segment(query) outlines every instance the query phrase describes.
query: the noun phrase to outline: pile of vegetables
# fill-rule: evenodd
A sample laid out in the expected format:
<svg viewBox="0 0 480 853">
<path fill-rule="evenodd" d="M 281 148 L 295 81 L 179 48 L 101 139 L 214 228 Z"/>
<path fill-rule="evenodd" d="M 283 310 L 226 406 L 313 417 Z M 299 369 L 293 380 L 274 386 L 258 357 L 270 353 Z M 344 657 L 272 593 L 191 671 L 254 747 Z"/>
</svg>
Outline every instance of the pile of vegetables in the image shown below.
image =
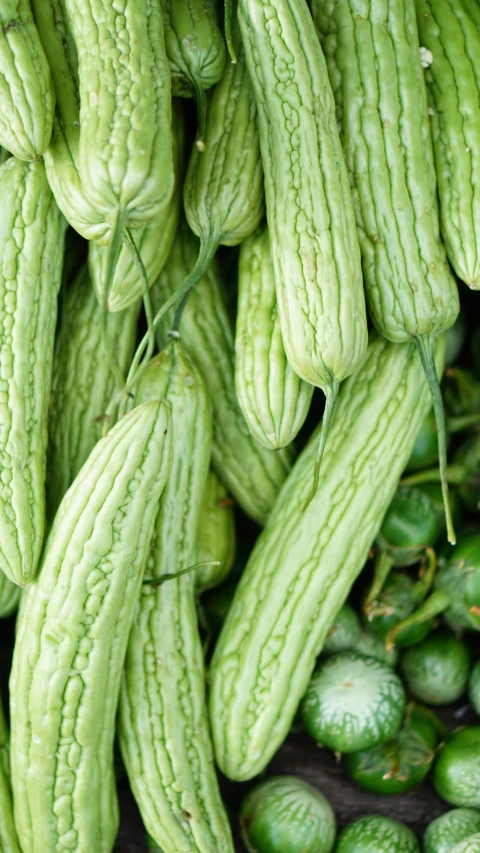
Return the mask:
<svg viewBox="0 0 480 853">
<path fill-rule="evenodd" d="M 461 701 L 480 716 L 480 329 L 474 308 L 480 283 L 480 4 L 474 0 L 246 0 L 56 0 L 0 1 L 0 616 L 4 619 L 0 719 L 0 852 L 8 853 L 112 853 L 119 824 L 117 777 L 123 764 L 152 852 L 233 853 L 237 826 L 247 849 L 259 853 L 416 853 L 421 846 L 410 828 L 382 815 L 367 814 L 340 830 L 326 794 L 296 776 L 268 775 L 267 766 L 293 727 L 336 754 L 346 777 L 378 796 L 403 793 L 429 776 L 447 811 L 425 828 L 425 853 L 480 852 L 480 722 L 446 729 L 440 707 Z M 247 783 L 239 815 L 227 814 L 217 770 L 234 783 Z"/>
</svg>

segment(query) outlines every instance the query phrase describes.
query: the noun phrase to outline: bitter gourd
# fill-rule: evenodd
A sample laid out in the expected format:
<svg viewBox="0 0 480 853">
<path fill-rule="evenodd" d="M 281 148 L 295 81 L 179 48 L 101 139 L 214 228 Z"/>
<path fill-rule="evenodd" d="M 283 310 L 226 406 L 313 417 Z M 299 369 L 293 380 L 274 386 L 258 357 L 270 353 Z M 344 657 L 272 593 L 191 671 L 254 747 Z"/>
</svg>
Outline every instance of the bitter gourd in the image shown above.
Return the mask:
<svg viewBox="0 0 480 853">
<path fill-rule="evenodd" d="M 9 735 L 2 704 L 0 699 L 0 850 L 4 853 L 21 853 L 13 817 L 13 806 L 10 779 L 10 764 Z"/>
<path fill-rule="evenodd" d="M 268 229 L 265 227 L 246 239 L 241 246 L 239 264 L 238 291 L 238 305 L 235 342 L 235 383 L 238 400 L 252 435 L 263 445 L 275 449 L 288 445 L 294 439 L 307 416 L 314 388 L 312 384 L 305 382 L 295 373 L 287 360 L 283 344 L 277 307 L 274 274 Z"/>
<path fill-rule="evenodd" d="M 364 0 L 313 0 L 313 16 L 320 32 L 335 95 L 340 106 L 342 142 L 354 200 L 368 305 L 375 326 L 389 341 L 400 342 L 414 337 L 419 347 L 432 394 L 439 439 L 439 454 L 449 540 L 454 542 L 454 533 L 449 510 L 447 481 L 445 477 L 446 451 L 443 406 L 434 365 L 433 338 L 453 324 L 459 312 L 458 292 L 440 240 L 435 178 L 425 82 L 421 66 L 414 0 L 383 0 L 365 5 Z"/>
<path fill-rule="evenodd" d="M 16 609 L 19 602 L 21 591 L 21 587 L 14 583 L 7 577 L 3 571 L 0 571 L 0 618 L 5 618 L 11 615 Z"/>
<path fill-rule="evenodd" d="M 182 352 L 180 342 L 172 341 L 147 367 L 135 392 L 135 401 L 164 398 L 171 407 L 173 444 L 171 473 L 159 505 L 145 578 L 128 645 L 119 704 L 119 741 L 128 776 L 146 829 L 166 853 L 208 853 L 233 850 L 230 830 L 219 792 L 214 768 L 206 705 L 203 654 L 195 613 L 195 578 L 189 573 L 176 577 L 176 573 L 194 565 L 196 560 L 196 538 L 211 451 L 212 425 L 211 404 L 199 372 Z"/>
<path fill-rule="evenodd" d="M 197 568 L 195 572 L 195 589 L 198 596 L 205 591 L 222 583 L 230 572 L 234 561 L 236 544 L 235 523 L 232 500 L 213 469 L 209 471 L 203 495 L 196 541 L 196 563 L 205 563 Z M 211 561 L 220 563 L 218 565 L 205 565 Z"/>
<path fill-rule="evenodd" d="M 0 224 L 0 372 L 1 402 L 0 465 L 2 472 L 0 491 L 0 567 L 10 579 L 19 584 L 27 583 L 35 575 L 43 544 L 45 521 L 45 479 L 47 440 L 47 418 L 50 393 L 58 293 L 62 275 L 64 237 L 66 224 L 51 193 L 42 162 L 29 163 L 11 157 L 0 169 L 0 184 L 2 196 L 2 214 Z"/>
<path fill-rule="evenodd" d="M 360 257 L 350 188 L 336 123 L 335 106 L 324 57 L 305 0 L 240 0 L 238 10 L 248 67 L 257 103 L 261 152 L 265 176 L 265 192 L 279 315 L 284 347 L 292 368 L 305 381 L 322 388 L 326 396 L 326 408 L 315 467 L 312 494 L 315 490 L 325 441 L 333 414 L 339 383 L 359 366 L 367 347 L 367 326 Z"/>
<path fill-rule="evenodd" d="M 3 0 L 0 4 L 0 144 L 21 160 L 33 161 L 44 153 L 50 141 L 55 100 L 49 67 L 33 17 L 29 0 Z"/>
<path fill-rule="evenodd" d="M 234 338 L 231 324 L 220 285 L 218 268 L 213 262 L 191 294 L 181 317 L 180 334 L 185 351 L 199 369 L 209 392 L 214 411 L 212 461 L 218 475 L 243 510 L 260 524 L 264 524 L 281 486 L 290 468 L 291 453 L 287 450 L 275 451 L 267 450 L 252 438 L 236 398 L 234 379 Z M 161 306 L 170 295 L 176 291 L 191 269 L 198 252 L 198 243 L 188 229 L 182 225 L 177 232 L 169 258 L 159 278 L 152 288 L 152 301 L 155 307 Z M 169 314 L 160 326 L 158 336 L 160 347 L 165 342 L 173 321 L 173 314 Z"/>
<path fill-rule="evenodd" d="M 49 438 L 47 464 L 47 496 L 48 518 L 52 520 L 61 500 L 83 465 L 102 432 L 103 417 L 115 387 L 115 378 L 103 345 L 103 313 L 91 284 L 88 268 L 84 266 L 66 293 L 63 315 L 55 352 L 48 428 Z M 107 315 L 107 334 L 114 348 L 116 361 L 121 371 L 127 370 L 134 352 L 137 322 L 140 306 L 139 302 L 126 311 Z"/>
<path fill-rule="evenodd" d="M 217 761 L 222 771 L 231 779 L 246 780 L 261 772 L 286 736 L 331 625 L 364 564 L 430 404 L 419 353 L 413 343 L 393 344 L 374 334 L 361 368 L 346 382 L 339 395 L 338 408 L 328 439 L 317 491 L 306 510 L 303 503 L 311 487 L 311 468 L 318 438 L 315 433 L 297 461 L 278 498 L 265 530 L 260 534 L 238 586 L 211 662 L 210 717 Z"/>
<path fill-rule="evenodd" d="M 477 176 L 480 168 L 480 31 L 480 8 L 477 3 L 460 0 L 415 0 L 420 43 L 431 53 L 431 60 L 426 69 L 426 79 L 430 100 L 430 114 L 440 206 L 441 228 L 448 257 L 458 276 L 473 289 L 480 289 L 480 187 Z M 477 24 L 471 12 L 477 6 Z"/>
<path fill-rule="evenodd" d="M 184 97 L 194 96 L 197 105 L 198 123 L 197 141 L 201 148 L 205 130 L 206 106 L 206 91 L 220 80 L 224 71 L 226 58 L 226 48 L 224 39 L 217 22 L 215 3 L 211 0 L 161 0 L 163 9 L 165 32 L 165 44 L 171 75 L 172 94 Z"/>
<path fill-rule="evenodd" d="M 140 591 L 159 499 L 169 473 L 171 458 L 171 418 L 167 405 L 157 402 L 140 405 L 121 419 L 95 447 L 59 507 L 44 553 L 39 578 L 27 589 L 19 616 L 10 683 L 12 783 L 15 821 L 23 853 L 62 853 L 84 851 L 111 852 L 117 829 L 118 817 L 113 760 L 115 717 L 128 636 Z"/>
</svg>

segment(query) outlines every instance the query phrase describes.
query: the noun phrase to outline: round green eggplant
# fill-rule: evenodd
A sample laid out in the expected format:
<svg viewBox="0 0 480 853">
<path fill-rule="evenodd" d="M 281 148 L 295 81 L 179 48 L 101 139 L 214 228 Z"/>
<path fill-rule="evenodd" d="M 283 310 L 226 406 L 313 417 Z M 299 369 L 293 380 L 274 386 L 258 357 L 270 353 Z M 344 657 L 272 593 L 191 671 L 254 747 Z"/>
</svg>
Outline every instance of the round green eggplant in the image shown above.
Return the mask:
<svg viewBox="0 0 480 853">
<path fill-rule="evenodd" d="M 446 630 L 438 630 L 429 635 L 423 642 L 406 650 L 401 659 L 401 668 L 405 683 L 411 693 L 420 700 L 435 705 L 447 704 L 458 700 L 464 693 L 467 686 L 470 667 L 470 654 L 468 648 L 462 641 Z"/>
<path fill-rule="evenodd" d="M 449 853 L 454 845 L 463 840 L 473 833 L 480 831 L 480 812 L 467 808 L 455 808 L 441 815 L 430 823 L 426 828 L 423 839 L 424 853 Z"/>
<path fill-rule="evenodd" d="M 480 832 L 471 835 L 465 839 L 459 842 L 453 847 L 451 848 L 450 853 L 480 853 Z"/>
<path fill-rule="evenodd" d="M 371 814 L 362 817 L 349 824 L 340 834 L 335 853 L 420 853 L 420 847 L 414 834 L 407 826 L 392 819 L 379 815 Z"/>
<path fill-rule="evenodd" d="M 396 646 L 389 650 L 386 649 L 384 639 L 366 629 L 362 629 L 360 634 L 352 650 L 363 656 L 373 657 L 390 667 L 394 668 L 398 662 L 399 658 L 399 652 Z"/>
<path fill-rule="evenodd" d="M 411 565 L 419 560 L 427 546 L 434 546 L 440 534 L 440 527 L 435 504 L 424 492 L 415 487 L 399 487 L 385 515 L 377 540 L 378 547 L 389 555 L 393 561 L 393 565 L 398 567 Z"/>
<path fill-rule="evenodd" d="M 463 807 L 480 808 L 480 726 L 471 726 L 456 732 L 450 737 L 439 754 L 433 769 L 433 783 L 438 795 L 451 805 Z"/>
<path fill-rule="evenodd" d="M 354 648 L 360 636 L 361 628 L 359 618 L 355 610 L 350 605 L 344 605 L 337 614 L 328 634 L 322 650 L 323 654 L 332 654 L 347 650 Z"/>
<path fill-rule="evenodd" d="M 412 452 L 406 467 L 406 471 L 411 472 L 420 470 L 434 466 L 438 461 L 438 435 L 436 425 L 435 417 L 432 409 L 426 417 L 423 423 L 414 445 Z"/>
<path fill-rule="evenodd" d="M 411 615 L 415 610 L 418 604 L 415 581 L 406 572 L 393 572 L 387 579 L 377 599 L 376 606 L 370 613 L 364 617 L 364 621 L 369 630 L 379 637 L 384 640 L 389 632 L 399 623 Z M 407 647 L 420 642 L 428 635 L 433 625 L 433 619 L 404 629 L 395 637 L 395 644 L 400 647 Z"/>
<path fill-rule="evenodd" d="M 443 590 L 448 594 L 451 602 L 445 616 L 454 628 L 465 628 L 476 631 L 480 631 L 480 533 L 471 533 L 460 538 L 456 546 L 448 551 L 437 572 L 434 583 L 435 588 Z"/>
</svg>

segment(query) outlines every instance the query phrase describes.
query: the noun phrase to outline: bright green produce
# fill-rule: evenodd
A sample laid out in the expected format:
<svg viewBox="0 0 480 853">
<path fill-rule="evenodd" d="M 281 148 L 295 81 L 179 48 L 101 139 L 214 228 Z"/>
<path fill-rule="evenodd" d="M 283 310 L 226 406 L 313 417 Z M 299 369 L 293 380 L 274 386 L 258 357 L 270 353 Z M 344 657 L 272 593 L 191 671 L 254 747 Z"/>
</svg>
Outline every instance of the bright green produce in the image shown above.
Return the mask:
<svg viewBox="0 0 480 853">
<path fill-rule="evenodd" d="M 184 129 L 183 116 L 180 104 L 174 100 L 172 118 L 172 135 L 175 172 L 175 184 L 173 194 L 164 207 L 143 227 L 135 230 L 132 235 L 144 266 L 149 286 L 157 279 L 169 255 L 178 223 L 182 200 L 182 189 L 184 142 Z M 144 280 L 127 246 L 123 243 L 116 263 L 108 295 L 106 307 L 113 312 L 124 310 L 137 301 L 142 295 Z M 95 241 L 90 241 L 88 249 L 88 258 L 90 274 L 99 301 L 102 305 L 104 297 L 103 291 L 108 257 L 108 250 Z"/>
<path fill-rule="evenodd" d="M 165 34 L 165 45 L 170 67 L 172 94 L 184 97 L 194 96 L 197 105 L 198 121 L 197 145 L 202 150 L 205 131 L 206 109 L 206 97 L 205 92 L 221 79 L 224 71 L 226 59 L 226 48 L 225 41 L 218 25 L 214 0 L 161 0 L 163 11 Z"/>
<path fill-rule="evenodd" d="M 10 761 L 9 736 L 6 722 L 3 711 L 3 708 L 0 701 L 0 848 L 3 853 L 21 853 L 13 817 L 13 807 L 10 776 Z"/>
<path fill-rule="evenodd" d="M 256 786 L 244 797 L 241 807 L 240 818 L 242 837 L 249 853 L 329 853 L 333 850 L 336 833 L 336 823 L 333 809 L 321 792 L 301 779 L 294 776 L 270 777 Z"/>
<path fill-rule="evenodd" d="M 459 312 L 459 301 L 456 283 L 449 269 L 444 249 L 440 241 L 435 176 L 425 83 L 420 62 L 414 0 L 378 0 L 366 7 L 362 0 L 313 0 L 313 16 L 321 38 L 336 102 L 344 153 L 354 200 L 368 306 L 375 326 L 389 341 L 400 342 L 414 338 L 419 348 L 432 396 L 438 432 L 440 464 L 449 541 L 455 538 L 448 507 L 448 488 L 445 475 L 446 449 L 443 405 L 434 364 L 433 342 L 436 335 L 452 326 Z"/>
<path fill-rule="evenodd" d="M 239 0 L 239 16 L 248 67 L 258 107 L 261 152 L 265 176 L 266 202 L 280 323 L 287 358 L 295 372 L 304 380 L 321 388 L 326 394 L 326 407 L 314 472 L 313 492 L 316 488 L 321 460 L 340 382 L 360 366 L 367 346 L 367 328 L 360 259 L 351 194 L 337 127 L 334 102 L 323 54 L 313 27 L 307 4 L 302 0 Z"/>
<path fill-rule="evenodd" d="M 234 41 L 238 59 L 236 64 L 228 64 L 221 80 L 215 88 L 209 105 L 205 138 L 205 150 L 200 153 L 197 146 L 193 146 L 184 186 L 184 207 L 189 226 L 200 239 L 199 254 L 192 262 L 184 287 L 192 287 L 205 272 L 219 245 L 238 245 L 255 230 L 264 216 L 263 172 L 257 123 L 257 109 L 238 29 L 234 28 Z"/>
<path fill-rule="evenodd" d="M 305 730 L 315 741 L 341 753 L 367 749 L 390 740 L 400 727 L 405 707 L 405 692 L 399 678 L 393 670 L 372 657 L 364 657 L 353 652 L 345 652 L 326 659 L 313 675 L 301 704 L 302 719 Z"/>
<path fill-rule="evenodd" d="M 225 775 L 242 781 L 261 771 L 286 736 L 333 620 L 350 592 L 351 586 L 363 567 L 429 405 L 428 391 L 422 375 L 421 361 L 413 345 L 392 345 L 374 334 L 361 369 L 349 381 L 340 396 L 338 410 L 327 445 L 318 492 L 304 511 L 304 503 L 311 489 L 311 468 L 316 451 L 317 432 L 300 456 L 278 498 L 265 531 L 259 537 L 243 573 L 211 662 L 210 716 L 217 760 Z"/>
<path fill-rule="evenodd" d="M 208 591 L 201 599 L 201 611 L 206 628 L 211 636 L 217 637 L 220 631 L 232 602 L 235 591 L 238 582 L 230 580 L 221 586 Z"/>
<path fill-rule="evenodd" d="M 0 467 L 2 471 L 0 494 L 0 567 L 10 579 L 19 584 L 28 583 L 35 575 L 43 545 L 45 525 L 45 478 L 47 443 L 47 417 L 50 393 L 58 292 L 61 284 L 65 225 L 48 185 L 42 161 L 29 164 L 10 157 L 0 169 L 0 183 L 2 198 L 2 214 L 0 224 L 0 294 L 1 402 Z"/>
<path fill-rule="evenodd" d="M 29 0 L 2 0 L 0 7 L 0 144 L 21 160 L 31 161 L 43 154 L 49 143 L 51 135 L 55 99 L 48 64 L 33 17 Z"/>
<path fill-rule="evenodd" d="M 190 296 L 181 317 L 180 330 L 185 351 L 199 369 L 206 384 L 213 406 L 213 438 L 212 461 L 217 474 L 243 510 L 260 524 L 264 524 L 290 468 L 290 450 L 273 451 L 262 447 L 250 435 L 235 394 L 234 373 L 234 340 L 231 323 L 220 284 L 218 266 L 212 264 Z M 152 300 L 156 310 L 181 285 L 195 261 L 198 244 L 187 229 L 182 226 L 177 233 L 170 256 L 161 275 L 152 289 Z M 173 321 L 173 314 L 165 319 L 159 331 L 159 344 L 166 340 Z"/>
<path fill-rule="evenodd" d="M 415 612 L 422 599 L 422 581 L 416 582 L 406 573 L 399 573 L 395 572 L 388 577 L 380 593 L 376 598 L 364 619 L 366 627 L 378 637 L 385 641 L 390 632 Z M 433 617 L 423 622 L 402 628 L 395 633 L 395 644 L 401 647 L 414 645 L 425 638 L 433 626 Z"/>
<path fill-rule="evenodd" d="M 116 711 L 127 641 L 139 596 L 158 503 L 171 466 L 171 420 L 168 406 L 158 402 L 135 407 L 97 444 L 60 505 L 47 543 L 38 579 L 27 588 L 19 616 L 10 685 L 12 779 L 15 821 L 23 853 L 77 853 L 81 850 L 110 853 L 119 824 L 113 758 Z"/>
<path fill-rule="evenodd" d="M 412 704 L 407 707 L 402 727 L 390 741 L 367 750 L 351 753 L 345 756 L 344 761 L 349 774 L 362 788 L 379 795 L 393 795 L 405 792 L 421 782 L 429 771 L 435 756 L 435 750 L 438 732 L 429 712 Z"/>
<path fill-rule="evenodd" d="M 472 835 L 457 843 L 455 846 L 451 848 L 450 853 L 480 853 L 480 832 Z"/>
<path fill-rule="evenodd" d="M 200 512 L 196 543 L 196 563 L 203 563 L 214 560 L 220 562 L 219 566 L 207 565 L 200 566 L 195 572 L 195 587 L 197 595 L 202 593 L 211 588 L 223 583 L 231 570 L 235 556 L 236 537 L 235 530 L 235 521 L 232 503 L 227 491 L 213 470 L 210 470 L 205 485 Z"/>
<path fill-rule="evenodd" d="M 349 824 L 342 832 L 339 837 L 335 853 L 378 853 L 416 853 L 420 853 L 420 848 L 415 836 L 407 826 L 387 817 L 372 814 L 364 816 Z"/>
<path fill-rule="evenodd" d="M 345 604 L 338 612 L 330 628 L 324 643 L 323 649 L 323 653 L 331 654 L 347 650 L 354 649 L 356 645 L 360 640 L 361 630 L 360 622 L 356 612 L 351 606 Z"/>
<path fill-rule="evenodd" d="M 401 660 L 401 668 L 406 685 L 412 694 L 422 701 L 435 705 L 453 702 L 460 698 L 466 690 L 470 666 L 470 654 L 466 645 L 449 632 L 440 630 L 431 634 L 420 643 L 405 651 Z"/>
<path fill-rule="evenodd" d="M 469 680 L 469 700 L 476 713 L 480 716 L 480 661 L 477 662 L 472 669 Z"/>
<path fill-rule="evenodd" d="M 478 808 L 480 807 L 480 726 L 472 726 L 456 732 L 450 737 L 438 756 L 433 772 L 433 783 L 438 795 L 451 804 L 456 806 Z"/>
<path fill-rule="evenodd" d="M 435 505 L 422 491 L 413 487 L 406 487 L 402 486 L 397 491 L 385 515 L 377 540 L 377 544 L 380 550 L 388 555 L 393 566 L 407 566 L 416 563 L 424 553 L 427 546 L 434 546 L 438 538 L 440 531 Z"/>
<path fill-rule="evenodd" d="M 440 482 L 420 482 L 416 484 L 416 488 L 424 493 L 433 503 L 436 509 L 441 534 L 445 533 L 446 527 L 442 488 Z M 462 508 L 456 490 L 449 488 L 449 495 L 450 509 L 455 529 L 461 527 L 463 516 Z"/>
<path fill-rule="evenodd" d="M 263 227 L 244 241 L 240 250 L 238 288 L 238 304 L 235 343 L 235 385 L 238 399 L 251 433 L 264 446 L 276 449 L 287 445 L 294 440 L 308 413 L 314 388 L 312 384 L 305 382 L 295 373 L 287 360 L 278 316 L 273 263 L 270 250 L 270 241 L 267 227 Z"/>
<path fill-rule="evenodd" d="M 12 581 L 1 570 L 0 575 L 0 618 L 6 618 L 12 614 L 16 610 L 19 603 L 21 592 L 21 587 L 16 584 Z"/>
<path fill-rule="evenodd" d="M 454 845 L 458 842 L 465 839 L 470 835 L 480 830 L 480 812 L 466 808 L 457 808 L 444 813 L 430 823 L 427 827 L 423 837 L 424 853 L 449 853 Z"/>
<path fill-rule="evenodd" d="M 66 293 L 61 324 L 55 352 L 49 418 L 49 436 L 47 478 L 47 496 L 48 518 L 52 520 L 61 500 L 83 465 L 102 432 L 105 411 L 115 388 L 115 378 L 103 345 L 103 313 L 92 287 L 88 269 L 84 266 Z M 132 358 L 135 344 L 137 321 L 140 305 L 136 304 L 124 312 L 108 315 L 106 322 L 107 331 L 120 371 L 125 372 Z"/>
<path fill-rule="evenodd" d="M 478 533 L 463 536 L 454 549 L 449 550 L 435 577 L 435 588 L 447 594 L 449 602 L 445 615 L 454 628 L 468 628 L 472 630 L 480 630 L 480 537 Z"/>
<path fill-rule="evenodd" d="M 478 60 L 480 53 L 480 29 L 468 7 L 478 6 L 475 0 L 415 0 L 420 44 L 432 54 L 425 73 L 431 104 L 430 115 L 439 195 L 442 232 L 449 259 L 458 276 L 473 289 L 480 289 L 480 188 L 477 177 L 480 166 L 480 70 Z"/>
<path fill-rule="evenodd" d="M 195 580 L 189 573 L 176 577 L 176 573 L 195 565 L 197 535 L 211 451 L 212 418 L 211 405 L 200 374 L 183 354 L 178 341 L 172 341 L 147 367 L 135 392 L 135 402 L 165 399 L 171 408 L 173 441 L 172 468 L 159 504 L 144 583 L 128 644 L 119 705 L 119 742 L 129 780 L 146 828 L 166 853 L 176 853 L 181 850 L 204 853 L 233 851 L 230 829 L 218 790 L 208 726 L 202 646 L 198 631 L 195 607 Z"/>
<path fill-rule="evenodd" d="M 434 413 L 432 409 L 425 419 L 416 441 L 410 458 L 406 467 L 406 471 L 417 471 L 435 465 L 438 461 L 438 438 Z"/>
<path fill-rule="evenodd" d="M 352 649 L 361 655 L 373 657 L 393 668 L 397 664 L 399 655 L 397 648 L 386 649 L 384 640 L 367 630 L 362 630 L 358 639 Z"/>
</svg>

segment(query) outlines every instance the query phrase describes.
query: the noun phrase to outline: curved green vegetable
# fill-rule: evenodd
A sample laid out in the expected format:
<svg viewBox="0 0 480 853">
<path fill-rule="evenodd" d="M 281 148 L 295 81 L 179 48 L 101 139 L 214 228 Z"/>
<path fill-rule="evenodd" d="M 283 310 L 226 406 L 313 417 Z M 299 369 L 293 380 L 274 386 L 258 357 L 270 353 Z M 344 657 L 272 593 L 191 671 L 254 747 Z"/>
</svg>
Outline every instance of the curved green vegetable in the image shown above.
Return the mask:
<svg viewBox="0 0 480 853">
<path fill-rule="evenodd" d="M 55 351 L 49 417 L 49 435 L 47 477 L 47 498 L 48 516 L 51 521 L 63 497 L 101 435 L 104 424 L 103 416 L 115 388 L 115 379 L 102 341 L 103 312 L 93 290 L 87 267 L 83 266 L 65 295 L 63 316 Z M 126 371 L 133 355 L 140 304 L 136 304 L 123 313 L 109 314 L 106 321 L 108 335 L 120 370 Z"/>
<path fill-rule="evenodd" d="M 0 618 L 6 618 L 12 614 L 16 610 L 19 603 L 21 592 L 21 587 L 16 584 L 12 581 L 1 570 L 0 575 Z"/>
<path fill-rule="evenodd" d="M 339 399 L 338 412 L 328 441 L 317 494 L 303 512 L 304 502 L 311 489 L 311 468 L 316 452 L 317 433 L 298 459 L 277 500 L 265 531 L 260 535 L 244 571 L 212 659 L 211 674 L 210 717 L 217 760 L 222 771 L 231 778 L 243 781 L 261 771 L 286 736 L 330 627 L 365 562 L 430 402 L 419 358 L 413 345 L 393 345 L 374 335 L 361 369 L 348 381 Z"/>
<path fill-rule="evenodd" d="M 187 573 L 176 578 L 174 574 L 195 565 L 197 533 L 210 457 L 212 424 L 211 405 L 201 376 L 176 341 L 172 341 L 147 367 L 135 392 L 135 403 L 164 398 L 171 408 L 173 441 L 172 468 L 159 505 L 145 579 L 128 644 L 119 705 L 119 741 L 129 780 L 146 828 L 166 853 L 176 853 L 181 850 L 203 853 L 233 853 L 230 829 L 220 796 L 214 769 L 206 706 L 203 652 L 196 621 L 194 577 Z"/>
<path fill-rule="evenodd" d="M 313 16 L 321 36 L 336 102 L 345 158 L 352 188 L 369 310 L 376 328 L 390 341 L 399 342 L 414 338 L 418 345 L 431 391 L 438 431 L 440 463 L 449 541 L 455 538 L 448 507 L 448 487 L 445 474 L 446 452 L 443 405 L 434 365 L 433 341 L 436 335 L 452 326 L 460 310 L 457 286 L 448 266 L 444 249 L 440 241 L 435 176 L 425 83 L 419 57 L 419 47 L 414 0 L 378 0 L 366 7 L 362 0 L 313 0 Z"/>
<path fill-rule="evenodd" d="M 360 258 L 351 193 L 337 128 L 334 100 L 323 55 L 305 0 L 239 0 L 239 18 L 249 71 L 258 107 L 261 152 L 265 176 L 266 201 L 279 316 L 285 350 L 291 366 L 302 379 L 321 388 L 326 393 L 326 408 L 315 467 L 312 495 L 316 488 L 320 464 L 340 382 L 360 366 L 367 346 L 367 328 Z"/>
<path fill-rule="evenodd" d="M 265 226 L 243 241 L 240 251 L 238 285 L 238 304 L 235 341 L 235 386 L 238 399 L 251 433 L 264 446 L 276 449 L 286 446 L 294 440 L 308 413 L 314 388 L 312 384 L 305 382 L 294 372 L 287 359 L 283 343 L 277 307 L 274 273 L 268 230 Z"/>
<path fill-rule="evenodd" d="M 58 293 L 61 283 L 65 229 L 66 223 L 57 207 L 47 182 L 44 166 L 41 161 L 29 164 L 10 157 L 0 169 L 0 185 L 2 196 L 2 213 L 0 225 L 0 291 L 1 403 L 0 466 L 2 470 L 0 493 L 0 567 L 11 580 L 22 585 L 29 582 L 35 575 L 43 546 L 45 523 L 45 478 L 47 443 L 47 419 L 50 394 Z"/>
<path fill-rule="evenodd" d="M 424 579 L 415 582 L 407 572 L 394 572 L 388 577 L 379 594 L 371 604 L 364 618 L 366 627 L 375 635 L 385 641 L 390 632 L 395 629 L 395 644 L 401 647 L 414 645 L 425 638 L 433 626 L 433 618 L 427 620 L 418 625 L 397 629 L 398 625 L 411 617 L 425 596 L 422 588 Z"/>
<path fill-rule="evenodd" d="M 196 541 L 196 563 L 206 563 L 210 561 L 217 561 L 220 565 L 207 565 L 199 566 L 195 572 L 195 588 L 197 595 L 224 582 L 230 571 L 234 562 L 236 545 L 235 521 L 232 503 L 227 491 L 214 471 L 210 470 L 205 484 Z"/>
<path fill-rule="evenodd" d="M 21 160 L 32 161 L 43 154 L 49 143 L 51 135 L 55 99 L 47 59 L 33 17 L 29 0 L 2 0 L 0 7 L 0 144 Z"/>
<path fill-rule="evenodd" d="M 449 622 L 455 629 L 464 628 L 480 631 L 480 538 L 477 532 L 462 537 L 455 548 L 449 550 L 448 554 L 440 566 L 435 578 L 435 589 L 448 595 L 449 601 L 445 614 Z"/>
<path fill-rule="evenodd" d="M 21 853 L 13 817 L 13 807 L 10 776 L 10 762 L 9 735 L 1 701 L 0 702 L 0 848 L 3 853 Z"/>
<path fill-rule="evenodd" d="M 480 191 L 477 176 L 480 165 L 480 71 L 478 61 L 480 50 L 480 33 L 477 23 L 469 12 L 469 7 L 479 4 L 453 0 L 415 0 L 420 44 L 431 53 L 425 73 L 431 104 L 430 113 L 440 206 L 442 233 L 449 259 L 458 276 L 473 289 L 480 289 Z"/>
<path fill-rule="evenodd" d="M 480 716 L 480 661 L 477 661 L 470 674 L 469 683 L 469 700 L 476 713 Z"/>
<path fill-rule="evenodd" d="M 158 503 L 171 463 L 171 412 L 161 403 L 150 403 L 133 409 L 97 444 L 61 503 L 47 543 L 38 579 L 29 586 L 19 617 L 10 684 L 12 780 L 15 821 L 23 853 L 77 853 L 81 850 L 111 853 L 118 825 L 113 756 L 116 711 L 128 636 L 138 600 Z"/>
<path fill-rule="evenodd" d="M 457 843 L 455 846 L 451 848 L 450 853 L 480 853 L 480 832 L 469 836 L 463 840 Z"/>
<path fill-rule="evenodd" d="M 405 706 L 405 692 L 399 678 L 393 670 L 372 657 L 365 657 L 352 652 L 344 652 L 328 658 L 313 675 L 301 704 L 303 726 L 316 743 L 322 744 L 339 753 L 352 752 L 369 748 L 392 739 L 400 727 Z"/>
<path fill-rule="evenodd" d="M 447 704 L 457 701 L 464 693 L 467 686 L 470 667 L 470 654 L 466 645 L 448 631 L 436 631 L 418 644 L 404 652 L 401 662 L 401 668 L 406 685 L 410 692 L 420 700 L 433 705 Z"/>
<path fill-rule="evenodd" d="M 420 848 L 414 835 L 407 826 L 389 818 L 374 814 L 364 816 L 349 824 L 342 832 L 339 837 L 335 853 L 373 853 L 373 851 L 381 851 L 381 853 L 420 853 Z"/>
<path fill-rule="evenodd" d="M 352 649 L 360 654 L 373 657 L 391 667 L 395 667 L 398 661 L 399 654 L 398 650 L 395 646 L 390 649 L 386 649 L 384 640 L 368 630 L 362 630 L 358 639 Z"/>
<path fill-rule="evenodd" d="M 423 837 L 424 853 L 450 853 L 453 846 L 473 833 L 480 831 L 480 812 L 473 809 L 463 808 L 457 808 L 444 813 L 430 823 L 427 827 Z"/>
<path fill-rule="evenodd" d="M 241 805 L 240 820 L 242 837 L 247 849 L 251 853 L 329 853 L 333 850 L 336 833 L 336 824 L 334 812 L 330 804 L 321 792 L 301 779 L 294 776 L 270 777 L 256 786 L 244 797 Z"/>
<path fill-rule="evenodd" d="M 480 726 L 472 726 L 456 732 L 449 738 L 440 753 L 435 764 L 433 772 L 433 784 L 438 794 L 447 802 L 453 805 L 464 807 L 480 808 Z"/>
<path fill-rule="evenodd" d="M 290 468 L 291 453 L 287 450 L 271 451 L 258 444 L 250 435 L 235 394 L 234 371 L 234 337 L 219 279 L 218 267 L 213 263 L 191 294 L 182 314 L 180 326 L 181 339 L 185 350 L 199 369 L 206 384 L 213 406 L 213 438 L 212 461 L 217 474 L 243 510 L 260 524 L 264 524 Z M 160 307 L 170 295 L 177 290 L 193 265 L 197 252 L 197 243 L 186 227 L 181 227 L 177 233 L 169 258 L 161 275 L 152 289 L 152 301 L 155 308 Z M 160 346 L 166 340 L 173 321 L 172 313 L 160 326 L 158 338 Z"/>
<path fill-rule="evenodd" d="M 434 412 L 431 410 L 424 421 L 416 441 L 410 458 L 406 467 L 406 471 L 416 471 L 433 466 L 438 463 L 438 438 Z"/>
<path fill-rule="evenodd" d="M 345 604 L 338 612 L 330 628 L 324 643 L 322 651 L 325 654 L 332 654 L 343 651 L 354 649 L 360 640 L 361 630 L 360 622 L 356 612 L 351 606 Z"/>
</svg>

